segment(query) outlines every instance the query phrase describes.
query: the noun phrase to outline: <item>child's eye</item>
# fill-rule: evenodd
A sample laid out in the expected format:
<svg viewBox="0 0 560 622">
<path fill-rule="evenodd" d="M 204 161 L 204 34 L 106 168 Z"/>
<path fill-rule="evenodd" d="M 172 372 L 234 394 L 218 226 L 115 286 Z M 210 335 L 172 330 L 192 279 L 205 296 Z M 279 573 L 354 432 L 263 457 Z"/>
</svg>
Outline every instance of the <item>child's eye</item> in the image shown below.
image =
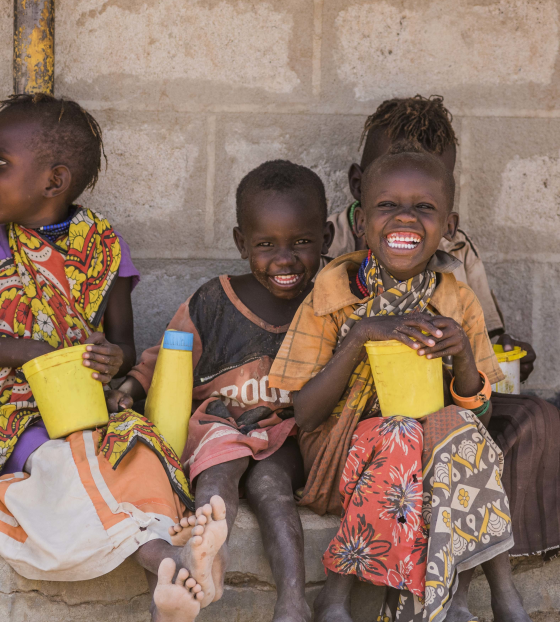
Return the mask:
<svg viewBox="0 0 560 622">
<path fill-rule="evenodd" d="M 258 247 L 271 247 L 272 245 L 272 243 L 268 242 L 262 242 L 257 244 Z"/>
<path fill-rule="evenodd" d="M 311 240 L 307 239 L 300 239 L 295 242 L 295 245 L 299 245 L 304 244 L 311 243 Z"/>
<path fill-rule="evenodd" d="M 0 166 L 6 165 L 7 163 L 6 161 L 0 158 Z"/>
<path fill-rule="evenodd" d="M 397 205 L 393 202 L 389 201 L 385 201 L 378 204 L 377 207 L 384 208 L 392 208 L 396 206 Z"/>
<path fill-rule="evenodd" d="M 417 205 L 417 208 L 422 209 L 431 210 L 435 209 L 434 206 L 428 203 L 421 203 Z"/>
</svg>

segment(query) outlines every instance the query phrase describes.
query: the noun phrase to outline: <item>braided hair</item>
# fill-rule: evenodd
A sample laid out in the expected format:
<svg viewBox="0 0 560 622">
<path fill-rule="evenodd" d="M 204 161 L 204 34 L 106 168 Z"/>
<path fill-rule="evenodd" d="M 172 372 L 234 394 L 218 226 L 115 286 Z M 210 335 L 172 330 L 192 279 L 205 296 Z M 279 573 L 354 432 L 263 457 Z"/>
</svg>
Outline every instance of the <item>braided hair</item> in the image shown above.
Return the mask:
<svg viewBox="0 0 560 622">
<path fill-rule="evenodd" d="M 43 93 L 34 94 L 16 94 L 0 102 L 0 115 L 16 115 L 38 123 L 41 129 L 32 139 L 28 147 L 33 150 L 38 161 L 47 166 L 66 165 L 71 172 L 72 178 L 69 200 L 73 201 L 85 190 L 94 188 L 98 180 L 102 157 L 107 163 L 102 136 L 102 131 L 97 121 L 75 101 L 59 98 Z"/>
<path fill-rule="evenodd" d="M 367 164 L 372 159 L 367 157 L 366 152 L 371 151 L 372 147 L 374 130 L 383 129 L 390 140 L 404 139 L 418 142 L 427 150 L 436 154 L 441 154 L 447 147 L 457 145 L 458 141 L 452 126 L 452 115 L 443 103 L 443 96 L 433 95 L 428 98 L 419 95 L 409 98 L 396 98 L 384 101 L 366 121 L 361 137 L 360 148 L 365 143 L 362 159 L 362 164 Z"/>
</svg>

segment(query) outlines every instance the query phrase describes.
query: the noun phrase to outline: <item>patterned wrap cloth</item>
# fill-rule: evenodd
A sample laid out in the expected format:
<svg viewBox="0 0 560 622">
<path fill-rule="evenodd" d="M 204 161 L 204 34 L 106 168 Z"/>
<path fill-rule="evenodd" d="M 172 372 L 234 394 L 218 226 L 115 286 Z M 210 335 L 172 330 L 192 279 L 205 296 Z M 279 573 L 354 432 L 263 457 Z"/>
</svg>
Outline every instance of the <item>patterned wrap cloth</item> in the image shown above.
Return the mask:
<svg viewBox="0 0 560 622">
<path fill-rule="evenodd" d="M 146 541 L 159 537 L 166 539 L 164 524 L 168 526 L 183 514 L 184 505 L 193 510 L 193 499 L 178 457 L 149 421 L 130 410 L 110 415 L 109 425 L 102 430 L 77 432 L 65 439 L 51 440 L 40 447 L 32 456 L 32 474 L 3 474 L 0 478 L 0 554 L 19 572 L 29 578 L 76 580 L 104 574 L 120 563 Z M 67 235 L 62 236 L 53 244 L 33 231 L 13 223 L 7 228 L 12 257 L 0 263 L 0 336 L 45 341 L 56 349 L 82 344 L 96 330 L 102 330 L 102 317 L 120 265 L 120 243 L 108 221 L 91 210 L 80 208 L 74 215 Z M 4 465 L 24 430 L 41 417 L 22 370 L 6 368 L 0 371 L 0 467 Z M 99 558 L 103 545 L 87 529 L 78 537 L 68 528 L 68 540 L 62 543 L 60 524 L 68 525 L 71 521 L 97 525 L 100 539 L 105 541 L 106 551 Z M 30 489 L 50 491 L 43 507 L 35 494 L 35 521 L 26 511 Z M 62 520 L 55 529 L 46 519 L 44 530 L 40 525 L 51 502 L 52 516 Z M 156 529 L 148 527 L 155 520 L 162 522 Z M 94 487 L 89 479 L 95 471 Z"/>
<path fill-rule="evenodd" d="M 342 574 L 354 574 L 362 580 L 399 589 L 401 593 L 395 620 L 402 622 L 441 622 L 445 617 L 458 582 L 458 573 L 490 559 L 514 546 L 507 497 L 501 483 L 503 456 L 480 421 L 469 411 L 450 406 L 419 421 L 402 417 L 381 418 L 369 361 L 365 356 L 355 368 L 344 394 L 332 416 L 331 434 L 351 437 L 351 448 L 345 457 L 340 485 L 344 514 L 339 530 L 322 559 L 326 569 Z M 339 333 L 339 346 L 356 321 L 376 315 L 398 315 L 426 311 L 436 285 L 436 272 L 453 266 L 443 253 L 437 253 L 424 272 L 406 281 L 398 282 L 371 256 L 365 271 L 369 296 L 348 318 Z M 328 451 L 322 451 L 314 464 L 310 479 L 325 471 L 320 458 L 329 459 Z M 385 604 L 379 621 L 393 620 Z M 309 482 L 302 497 L 313 494 Z"/>
</svg>

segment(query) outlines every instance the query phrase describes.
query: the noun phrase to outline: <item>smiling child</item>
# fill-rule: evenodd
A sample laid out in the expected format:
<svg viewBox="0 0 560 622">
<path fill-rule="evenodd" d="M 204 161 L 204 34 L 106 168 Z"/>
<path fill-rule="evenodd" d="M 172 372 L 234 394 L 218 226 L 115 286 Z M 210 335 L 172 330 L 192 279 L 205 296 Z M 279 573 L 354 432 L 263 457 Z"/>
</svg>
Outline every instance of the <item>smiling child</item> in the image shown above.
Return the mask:
<svg viewBox="0 0 560 622">
<path fill-rule="evenodd" d="M 251 272 L 241 276 L 221 276 L 206 283 L 181 306 L 168 327 L 194 333 L 193 361 L 194 369 L 193 414 L 190 420 L 187 444 L 183 456 L 186 471 L 196 486 L 196 505 L 199 509 L 216 494 L 225 500 L 229 537 L 238 510 L 239 484 L 243 476 L 246 496 L 257 517 L 277 588 L 278 597 L 273 620 L 307 622 L 312 615 L 306 602 L 302 528 L 292 492 L 303 485 L 303 469 L 296 441 L 292 401 L 289 391 L 270 388 L 268 378 L 270 368 L 296 310 L 312 289 L 321 254 L 327 252 L 332 230 L 326 223 L 326 201 L 324 187 L 318 176 L 310 170 L 286 161 L 271 161 L 261 165 L 242 180 L 237 191 L 237 226 L 232 233 L 242 258 L 249 261 Z M 159 350 L 157 346 L 146 351 L 121 388 L 110 397 L 115 408 L 145 396 L 149 388 Z M 194 574 L 206 593 L 216 600 L 221 597 L 227 561 L 227 542 L 214 562 L 212 576 L 205 580 Z M 177 543 L 188 537 L 190 522 L 185 518 L 172 532 Z"/>
<path fill-rule="evenodd" d="M 480 304 L 468 286 L 457 282 L 452 273 L 457 260 L 437 249 L 442 236 L 453 237 L 459 218 L 453 211 L 454 182 L 452 175 L 439 159 L 419 148 L 414 152 L 396 150 L 375 160 L 364 173 L 361 213 L 368 249 L 337 258 L 319 274 L 314 289 L 296 315 L 270 372 L 271 387 L 294 391 L 295 418 L 302 431 L 299 438 L 308 478 L 301 502 L 319 513 L 340 511 L 340 494 L 344 512 L 340 528 L 323 557 L 328 579 L 315 604 L 315 619 L 319 622 L 350 622 L 349 595 L 354 578 L 400 590 L 400 600 L 388 598 L 380 619 L 404 622 L 468 622 L 473 619 L 463 602 L 454 598 L 460 573 L 490 559 L 504 556 L 513 543 L 507 499 L 500 481 L 503 458 L 483 424 L 491 415 L 490 384 L 502 377 L 488 337 Z M 363 345 L 367 341 L 399 340 L 427 358 L 453 356 L 452 405 L 419 420 L 402 417 L 382 418 L 370 367 Z M 500 575 L 492 586 L 495 621 L 529 622 L 508 573 Z"/>
</svg>

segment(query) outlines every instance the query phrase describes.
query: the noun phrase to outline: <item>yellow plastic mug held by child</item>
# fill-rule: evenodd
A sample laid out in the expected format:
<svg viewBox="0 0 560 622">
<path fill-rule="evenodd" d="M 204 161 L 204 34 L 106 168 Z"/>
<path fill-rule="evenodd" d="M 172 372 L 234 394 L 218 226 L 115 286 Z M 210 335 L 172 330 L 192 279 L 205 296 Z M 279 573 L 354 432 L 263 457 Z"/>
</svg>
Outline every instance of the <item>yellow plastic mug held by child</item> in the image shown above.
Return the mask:
<svg viewBox="0 0 560 622">
<path fill-rule="evenodd" d="M 146 402 L 145 414 L 176 452 L 179 457 L 182 453 L 187 439 L 188 422 L 191 414 L 192 402 L 193 376 L 192 357 L 193 333 L 171 330 L 166 330 L 164 336 L 162 346 L 159 352 L 153 378 Z"/>
<path fill-rule="evenodd" d="M 87 345 L 79 345 L 54 351 L 31 360 L 24 364 L 22 368 L 31 389 L 47 431 L 51 439 L 63 438 L 77 431 L 106 426 L 108 422 L 108 415 L 102 383 L 92 378 L 91 369 L 83 365 L 83 355 L 86 350 Z"/>
<path fill-rule="evenodd" d="M 419 418 L 435 412 L 444 407 L 444 401 L 442 371 L 442 358 L 429 359 L 418 356 L 416 351 L 396 340 L 387 341 L 370 341 L 365 344 L 371 367 L 381 411 L 383 417 L 400 416 Z"/>
</svg>

